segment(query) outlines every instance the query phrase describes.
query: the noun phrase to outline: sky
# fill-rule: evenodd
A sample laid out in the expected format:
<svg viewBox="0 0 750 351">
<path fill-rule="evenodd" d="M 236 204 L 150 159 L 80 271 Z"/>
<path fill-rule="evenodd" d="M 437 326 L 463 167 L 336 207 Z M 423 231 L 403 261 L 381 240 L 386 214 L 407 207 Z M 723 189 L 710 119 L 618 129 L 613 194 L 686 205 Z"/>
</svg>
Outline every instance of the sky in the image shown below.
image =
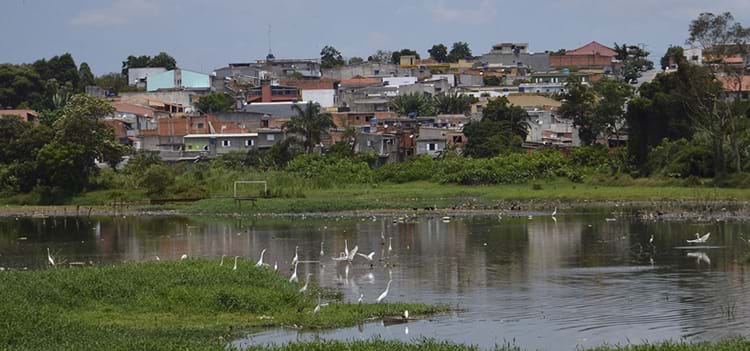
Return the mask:
<svg viewBox="0 0 750 351">
<path fill-rule="evenodd" d="M 346 0 L 0 0 L 0 63 L 22 63 L 70 52 L 78 63 L 87 61 L 96 75 L 119 71 L 123 60 L 129 55 L 155 55 L 163 50 L 174 56 L 181 68 L 208 73 L 231 62 L 251 62 L 265 57 L 269 50 L 268 35 L 270 25 L 272 53 L 278 58 L 317 58 L 323 45 L 335 46 L 346 57 L 367 57 L 378 49 L 393 50 L 411 47 L 426 57 L 428 48 L 437 43 L 469 42 L 474 55 L 486 53 L 495 42 L 528 42 L 530 51 L 573 49 L 594 40 L 610 46 L 614 43 L 643 44 L 656 60 L 671 45 L 684 45 L 690 21 L 703 12 L 732 12 L 743 25 L 750 26 L 750 0 L 463 0 L 459 1 L 429 0 L 386 0 L 370 1 Z"/>
</svg>

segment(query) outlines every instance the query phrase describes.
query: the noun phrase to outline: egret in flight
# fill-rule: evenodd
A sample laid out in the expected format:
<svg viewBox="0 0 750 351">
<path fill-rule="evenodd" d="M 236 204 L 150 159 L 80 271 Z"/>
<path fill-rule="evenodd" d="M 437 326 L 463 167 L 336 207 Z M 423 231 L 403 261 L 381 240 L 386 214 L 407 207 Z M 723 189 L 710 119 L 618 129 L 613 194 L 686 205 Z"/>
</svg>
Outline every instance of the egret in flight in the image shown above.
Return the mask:
<svg viewBox="0 0 750 351">
<path fill-rule="evenodd" d="M 368 260 L 368 261 L 372 261 L 375 253 L 374 251 L 367 255 L 361 253 L 357 253 L 357 255 L 362 257 Z"/>
<path fill-rule="evenodd" d="M 51 254 L 49 248 L 47 248 L 47 252 L 48 254 L 47 259 L 48 257 L 48 263 L 49 261 L 50 265 L 55 266 L 55 262 L 54 259 Z"/>
<path fill-rule="evenodd" d="M 392 282 L 392 280 L 389 280 L 387 284 L 387 286 L 384 292 L 376 299 L 376 303 L 379 303 L 383 301 L 387 296 L 389 292 L 390 287 Z"/>
<path fill-rule="evenodd" d="M 256 264 L 255 266 L 258 267 L 262 267 L 263 265 L 263 258 L 266 251 L 266 249 L 263 249 L 261 253 L 260 258 Z"/>
<path fill-rule="evenodd" d="M 710 232 L 702 236 L 698 233 L 695 234 L 696 239 L 688 240 L 686 241 L 689 243 L 706 243 L 709 238 L 711 234 Z"/>
</svg>

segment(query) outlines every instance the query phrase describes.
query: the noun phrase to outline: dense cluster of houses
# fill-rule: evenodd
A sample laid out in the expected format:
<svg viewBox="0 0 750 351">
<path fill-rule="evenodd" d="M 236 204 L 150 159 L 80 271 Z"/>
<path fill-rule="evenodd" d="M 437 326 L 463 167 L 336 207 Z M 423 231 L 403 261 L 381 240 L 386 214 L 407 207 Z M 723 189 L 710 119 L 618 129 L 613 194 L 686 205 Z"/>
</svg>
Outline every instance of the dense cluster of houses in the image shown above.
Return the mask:
<svg viewBox="0 0 750 351">
<path fill-rule="evenodd" d="M 359 130 L 353 151 L 377 153 L 383 162 L 401 161 L 413 155 L 438 155 L 449 147 L 459 150 L 468 142 L 462 128 L 473 120 L 481 118 L 483 109 L 491 99 L 504 96 L 514 105 L 525 109 L 530 117 L 530 130 L 523 146 L 530 149 L 549 147 L 567 148 L 580 145 L 577 130 L 572 121 L 560 117 L 556 112 L 562 104 L 552 96 L 564 92 L 566 80 L 573 75 L 586 85 L 612 74 L 622 65 L 613 49 L 595 41 L 581 47 L 560 53 L 530 52 L 528 43 L 501 43 L 494 45 L 488 53 L 472 59 L 449 63 L 403 55 L 398 63 L 364 62 L 322 70 L 320 59 L 277 59 L 271 54 L 264 60 L 246 63 L 231 63 L 208 74 L 183 69 L 135 68 L 128 70 L 128 84 L 142 89 L 113 96 L 105 87 L 88 87 L 87 93 L 109 98 L 117 111 L 105 121 L 114 127 L 118 140 L 138 150 L 157 151 L 164 160 L 173 161 L 215 157 L 232 151 L 269 148 L 287 137 L 282 125 L 296 115 L 293 105 L 313 102 L 332 115 L 335 125 L 319 147 L 323 150 L 344 137 L 344 129 L 353 127 Z M 459 115 L 403 116 L 391 110 L 391 100 L 400 95 L 417 94 L 432 96 L 445 93 L 465 94 L 477 97 L 469 113 Z M 197 108 L 195 103 L 211 92 L 224 92 L 236 98 L 234 112 L 208 113 Z M 686 49 L 687 60 L 701 60 L 701 54 Z M 24 115 L 34 118 L 32 110 Z"/>
</svg>

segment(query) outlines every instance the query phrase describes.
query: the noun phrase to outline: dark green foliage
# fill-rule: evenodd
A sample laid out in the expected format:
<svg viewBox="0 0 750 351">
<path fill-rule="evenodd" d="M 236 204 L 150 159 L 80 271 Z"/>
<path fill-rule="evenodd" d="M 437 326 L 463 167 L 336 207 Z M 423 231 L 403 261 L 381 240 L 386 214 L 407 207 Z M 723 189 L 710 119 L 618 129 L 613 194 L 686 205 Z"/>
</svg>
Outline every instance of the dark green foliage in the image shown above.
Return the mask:
<svg viewBox="0 0 750 351">
<path fill-rule="evenodd" d="M 172 70 L 177 68 L 176 60 L 171 56 L 165 52 L 160 52 L 159 54 L 153 57 L 146 55 L 136 56 L 132 55 L 128 56 L 126 60 L 122 62 L 122 67 L 121 76 L 127 77 L 128 73 L 128 69 L 133 68 L 159 67 L 163 67 L 168 70 Z"/>
<path fill-rule="evenodd" d="M 111 73 L 102 75 L 95 78 L 95 85 L 103 88 L 110 89 L 112 92 L 117 93 L 133 91 L 137 91 L 137 88 L 129 86 L 127 76 L 119 73 Z"/>
<path fill-rule="evenodd" d="M 423 94 L 414 93 L 404 95 L 400 95 L 392 99 L 390 103 L 390 109 L 403 116 L 431 116 L 435 115 L 435 107 L 431 97 Z"/>
<path fill-rule="evenodd" d="M 401 56 L 415 56 L 417 60 L 421 58 L 417 51 L 409 49 L 403 49 L 401 50 L 392 52 L 391 57 L 391 62 L 394 64 L 399 65 Z"/>
<path fill-rule="evenodd" d="M 364 62 L 364 59 L 360 57 L 351 57 L 348 62 L 349 65 L 353 65 L 360 64 Z"/>
<path fill-rule="evenodd" d="M 146 190 L 146 194 L 152 197 L 156 197 L 163 196 L 166 192 L 169 186 L 174 183 L 174 176 L 169 168 L 163 165 L 156 164 L 148 167 L 140 180 L 140 186 Z"/>
<path fill-rule="evenodd" d="M 474 121 L 465 126 L 463 131 L 468 140 L 464 153 L 469 156 L 478 157 L 491 157 L 518 150 L 528 134 L 528 114 L 522 108 L 510 105 L 506 97 L 500 97 L 489 101 L 483 112 L 483 117 L 481 121 Z"/>
<path fill-rule="evenodd" d="M 370 62 L 380 63 L 383 64 L 394 63 L 392 60 L 393 53 L 390 51 L 384 50 L 380 50 L 379 48 L 373 55 L 369 56 L 368 55 L 367 61 Z M 398 64 L 398 62 L 395 63 Z"/>
<path fill-rule="evenodd" d="M 694 141 L 690 142 L 685 139 L 681 139 L 674 141 L 670 141 L 665 139 L 662 143 L 651 150 L 649 156 L 647 164 L 650 174 L 679 178 L 685 178 L 690 176 L 703 177 L 714 177 L 712 152 L 709 146 Z"/>
<path fill-rule="evenodd" d="M 220 92 L 213 92 L 205 96 L 202 96 L 195 104 L 197 108 L 201 111 L 206 113 L 233 111 L 235 106 L 236 102 L 235 98 L 228 94 Z"/>
<path fill-rule="evenodd" d="M 614 49 L 616 53 L 616 59 L 617 59 L 623 62 L 623 66 L 618 73 L 622 77 L 624 81 L 629 82 L 636 80 L 641 76 L 641 72 L 653 69 L 653 63 L 647 58 L 651 54 L 639 46 L 623 44 L 621 46 L 616 43 L 614 45 Z"/>
<path fill-rule="evenodd" d="M 34 70 L 33 66 L 27 65 L 0 64 L 0 107 L 5 108 L 16 108 L 21 105 L 32 106 L 43 98 L 44 82 L 38 73 Z"/>
<path fill-rule="evenodd" d="M 483 79 L 484 85 L 489 86 L 501 86 L 503 83 L 504 79 L 500 77 L 496 76 L 484 76 Z"/>
<path fill-rule="evenodd" d="M 95 85 L 95 79 L 93 74 L 89 66 L 86 62 L 82 62 L 79 68 L 79 72 L 80 84 L 81 90 L 85 89 L 86 86 Z"/>
<path fill-rule="evenodd" d="M 566 92 L 563 96 L 563 103 L 561 107 L 558 111 L 561 117 L 572 120 L 574 124 L 579 130 L 579 137 L 584 145 L 592 145 L 601 131 L 600 126 L 594 122 L 594 112 L 596 108 L 597 98 L 595 93 L 591 87 L 583 84 L 576 77 L 570 76 L 566 81 Z"/>
<path fill-rule="evenodd" d="M 430 57 L 438 62 L 443 63 L 441 62 L 446 62 L 448 58 L 448 49 L 445 45 L 441 44 L 437 44 L 433 45 L 431 49 L 428 50 Z"/>
<path fill-rule="evenodd" d="M 440 114 L 467 114 L 471 109 L 471 104 L 477 101 L 473 96 L 455 93 L 447 93 L 445 94 L 436 95 L 433 99 L 433 103 L 435 106 L 436 112 Z"/>
<path fill-rule="evenodd" d="M 311 179 L 315 179 L 321 187 L 328 187 L 338 185 L 361 183 L 368 183 L 372 182 L 372 173 L 368 163 L 354 159 L 333 157 L 326 157 L 315 155 L 302 155 L 291 161 L 286 168 L 286 171 L 295 173 L 305 178 Z"/>
<path fill-rule="evenodd" d="M 320 105 L 312 102 L 308 102 L 303 109 L 299 104 L 295 104 L 293 107 L 297 114 L 284 124 L 284 129 L 290 133 L 297 134 L 302 138 L 301 142 L 304 146 L 306 152 L 311 153 L 314 149 L 316 145 L 320 144 L 321 137 L 329 132 L 327 131 L 334 126 L 332 118 L 330 114 L 321 112 Z"/>
<path fill-rule="evenodd" d="M 670 46 L 667 50 L 664 55 L 660 60 L 660 64 L 662 69 L 666 69 L 670 66 L 670 62 L 678 65 L 678 67 L 683 65 L 687 63 L 685 60 L 683 47 L 677 46 Z"/>
<path fill-rule="evenodd" d="M 320 53 L 321 61 L 321 69 L 328 69 L 344 65 L 345 63 L 342 54 L 338 50 L 331 46 L 325 45 Z"/>
<path fill-rule="evenodd" d="M 464 59 L 468 60 L 473 58 L 472 53 L 469 47 L 468 43 L 459 41 L 452 44 L 451 50 L 447 56 L 446 61 L 454 63 L 460 60 Z"/>
</svg>

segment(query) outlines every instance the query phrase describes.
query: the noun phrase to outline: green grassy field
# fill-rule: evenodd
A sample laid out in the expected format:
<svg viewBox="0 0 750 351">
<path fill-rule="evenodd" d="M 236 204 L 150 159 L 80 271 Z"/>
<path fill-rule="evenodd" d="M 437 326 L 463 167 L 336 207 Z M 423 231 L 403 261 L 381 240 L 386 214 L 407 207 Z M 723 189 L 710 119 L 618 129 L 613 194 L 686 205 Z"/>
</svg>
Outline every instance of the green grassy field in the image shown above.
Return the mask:
<svg viewBox="0 0 750 351">
<path fill-rule="evenodd" d="M 680 200 L 695 201 L 746 200 L 750 199 L 750 189 L 634 185 L 620 186 L 609 186 L 574 183 L 560 180 L 553 182 L 517 185 L 467 186 L 426 182 L 417 182 L 397 184 L 362 185 L 328 189 L 315 189 L 304 191 L 302 197 L 259 199 L 254 208 L 249 204 L 243 205 L 243 212 L 268 213 L 296 213 L 390 209 L 394 210 L 433 207 L 444 209 L 458 208 L 465 209 L 491 209 L 502 203 L 514 200 L 528 202 L 555 202 L 576 204 L 585 200 L 592 201 L 659 201 Z M 193 213 L 231 213 L 240 212 L 232 199 L 206 199 L 185 207 L 185 211 Z"/>
<path fill-rule="evenodd" d="M 405 309 L 414 315 L 423 315 L 446 311 L 447 307 L 397 303 L 391 304 L 348 304 L 337 300 L 338 295 L 322 292 L 331 303 L 316 314 L 311 313 L 317 303 L 318 292 L 315 288 L 306 294 L 298 293 L 299 286 L 269 269 L 255 268 L 253 262 L 241 261 L 237 271 L 233 271 L 228 263 L 221 267 L 218 261 L 187 260 L 175 262 L 157 262 L 97 267 L 0 272 L 0 349 L 30 350 L 221 350 L 234 338 L 262 327 L 287 326 L 303 329 L 332 328 L 352 325 L 371 319 L 401 315 Z"/>
</svg>

